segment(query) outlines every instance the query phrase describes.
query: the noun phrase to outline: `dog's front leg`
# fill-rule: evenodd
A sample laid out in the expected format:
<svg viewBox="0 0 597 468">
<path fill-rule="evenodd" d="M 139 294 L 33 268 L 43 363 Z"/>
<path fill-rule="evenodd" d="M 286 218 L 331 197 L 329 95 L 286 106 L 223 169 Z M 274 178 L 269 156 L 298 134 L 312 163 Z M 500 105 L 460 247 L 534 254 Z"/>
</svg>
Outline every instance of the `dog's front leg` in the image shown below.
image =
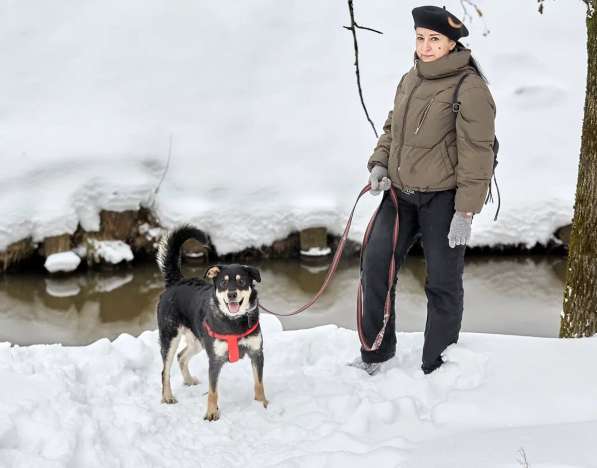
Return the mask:
<svg viewBox="0 0 597 468">
<path fill-rule="evenodd" d="M 269 402 L 266 398 L 264 390 L 263 381 L 263 376 L 264 358 L 262 350 L 257 351 L 249 354 L 251 359 L 254 378 L 254 382 L 255 400 L 262 402 L 264 408 L 267 408 Z"/>
<path fill-rule="evenodd" d="M 204 419 L 210 421 L 214 421 L 219 419 L 218 397 L 217 386 L 219 375 L 224 362 L 218 359 L 210 359 L 209 366 L 209 385 L 207 405 L 207 410 Z"/>
</svg>

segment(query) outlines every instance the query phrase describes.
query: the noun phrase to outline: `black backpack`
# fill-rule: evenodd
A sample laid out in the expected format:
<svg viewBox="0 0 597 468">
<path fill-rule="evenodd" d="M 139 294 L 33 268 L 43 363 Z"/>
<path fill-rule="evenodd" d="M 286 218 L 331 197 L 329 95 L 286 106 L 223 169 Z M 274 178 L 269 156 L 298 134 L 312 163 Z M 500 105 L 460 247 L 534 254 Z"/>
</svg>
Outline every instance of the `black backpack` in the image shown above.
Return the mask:
<svg viewBox="0 0 597 468">
<path fill-rule="evenodd" d="M 499 188 L 495 174 L 495 170 L 498 163 L 499 140 L 495 136 L 492 148 L 493 149 L 494 157 L 492 176 L 496 187 L 498 199 L 498 204 L 494 219 L 495 222 L 497 219 L 501 204 L 501 200 Z M 462 76 L 459 81 L 455 88 L 452 104 L 452 108 L 453 112 L 457 114 L 460 110 L 461 104 L 458 98 L 458 94 L 461 86 L 464 80 L 470 73 L 467 73 Z M 492 184 L 490 179 L 489 191 L 484 204 L 487 204 L 490 200 L 493 204 Z"/>
</svg>

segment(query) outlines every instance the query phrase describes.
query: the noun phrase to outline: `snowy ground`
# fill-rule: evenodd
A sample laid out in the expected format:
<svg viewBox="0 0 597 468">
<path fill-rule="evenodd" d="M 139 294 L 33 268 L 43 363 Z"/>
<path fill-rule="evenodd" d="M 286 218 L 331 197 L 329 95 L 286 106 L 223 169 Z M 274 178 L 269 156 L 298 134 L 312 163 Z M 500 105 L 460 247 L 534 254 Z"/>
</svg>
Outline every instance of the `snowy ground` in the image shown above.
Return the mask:
<svg viewBox="0 0 597 468">
<path fill-rule="evenodd" d="M 493 468 L 518 467 L 522 448 L 531 468 L 596 468 L 595 434 L 597 430 L 597 375 L 593 372 L 597 339 L 563 340 L 464 333 L 459 344 L 449 348 L 445 355 L 447 363 L 435 373 L 425 377 L 419 369 L 422 341 L 421 333 L 399 334 L 399 356 L 374 378 L 344 364 L 357 354 L 358 342 L 355 332 L 331 326 L 299 331 L 281 331 L 280 323 L 269 315 L 262 318 L 266 362 L 264 382 L 270 405 L 266 410 L 252 399 L 252 377 L 248 360 L 224 367 L 220 384 L 222 420 L 211 424 L 204 421 L 207 361 L 202 353 L 191 361 L 191 371 L 203 381 L 198 387 L 184 387 L 177 367 L 173 373 L 173 387 L 178 405 L 160 405 L 160 362 L 156 332 L 144 332 L 138 339 L 124 334 L 113 342 L 103 339 L 85 347 L 38 346 L 12 347 L 7 343 L 0 346 L 0 467 L 102 467 L 176 466 L 189 467 L 276 466 L 283 467 L 364 466 L 423 468 Z"/>
<path fill-rule="evenodd" d="M 341 27 L 349 22 L 346 1 L 274 0 L 228 3 L 217 0 L 171 4 L 162 0 L 133 0 L 125 2 L 31 0 L 26 2 L 5 1 L 0 8 L 0 40 L 4 72 L 0 77 L 2 127 L 0 131 L 0 248 L 31 235 L 36 242 L 47 236 L 73 232 L 79 223 L 85 230 L 98 230 L 100 209 L 121 210 L 152 206 L 165 226 L 191 221 L 210 233 L 219 254 L 272 242 L 297 229 L 323 225 L 340 234 L 355 196 L 367 181 L 365 164 L 376 141 L 360 107 L 355 83 L 352 35 Z M 475 219 L 471 245 L 484 245 L 547 242 L 557 227 L 570 223 L 577 171 L 586 74 L 585 9 L 583 2 L 549 2 L 541 16 L 533 0 L 478 0 L 491 33 L 484 37 L 484 20 L 474 19 L 467 42 L 488 76 L 497 106 L 497 130 L 501 145 L 498 175 L 503 197 L 500 221 L 493 223 L 491 206 Z M 365 98 L 378 130 L 384 122 L 400 78 L 412 64 L 414 38 L 410 9 L 421 1 L 369 0 L 355 3 L 358 23 L 385 31 L 383 36 L 359 30 L 360 57 Z M 352 238 L 359 241 L 377 200 L 369 197 L 357 213 Z M 171 165 L 157 196 L 153 197 L 167 160 L 170 135 L 173 139 Z M 460 0 L 436 2 L 462 15 Z"/>
</svg>

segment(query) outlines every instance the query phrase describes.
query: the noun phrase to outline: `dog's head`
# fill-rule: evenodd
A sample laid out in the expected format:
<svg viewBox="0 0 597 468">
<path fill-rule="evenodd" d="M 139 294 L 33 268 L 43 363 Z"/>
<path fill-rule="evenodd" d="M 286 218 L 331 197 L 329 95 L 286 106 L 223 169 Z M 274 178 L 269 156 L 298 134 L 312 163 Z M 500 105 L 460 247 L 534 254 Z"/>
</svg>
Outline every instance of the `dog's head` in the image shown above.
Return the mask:
<svg viewBox="0 0 597 468">
<path fill-rule="evenodd" d="M 237 318 L 245 314 L 255 306 L 256 292 L 253 281 L 261 282 L 260 274 L 258 269 L 251 266 L 236 264 L 228 265 L 216 265 L 208 268 L 204 276 L 213 280 L 215 288 L 215 296 L 217 301 L 217 305 L 220 311 L 227 316 Z"/>
</svg>

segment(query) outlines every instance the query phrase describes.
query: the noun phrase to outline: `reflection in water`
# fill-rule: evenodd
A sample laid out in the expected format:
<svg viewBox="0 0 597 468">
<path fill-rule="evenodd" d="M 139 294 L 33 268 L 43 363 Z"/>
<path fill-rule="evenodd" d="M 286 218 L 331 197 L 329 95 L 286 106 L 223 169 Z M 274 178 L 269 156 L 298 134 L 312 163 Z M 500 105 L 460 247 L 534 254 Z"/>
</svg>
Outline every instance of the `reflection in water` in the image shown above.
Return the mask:
<svg viewBox="0 0 597 468">
<path fill-rule="evenodd" d="M 145 330 L 155 328 L 154 308 L 163 285 L 159 272 L 151 264 L 139 269 L 108 273 L 92 272 L 72 276 L 52 277 L 31 274 L 7 275 L 0 281 L 0 341 L 9 341 L 20 344 L 49 343 L 61 343 L 69 345 L 89 343 L 103 337 L 114 338 L 124 331 L 136 335 Z"/>
<path fill-rule="evenodd" d="M 142 264 L 134 268 L 112 272 L 91 272 L 67 276 L 48 276 L 33 274 L 6 275 L 0 281 L 0 341 L 10 341 L 17 344 L 58 343 L 69 345 L 87 344 L 103 337 L 112 339 L 124 332 L 137 335 L 146 329 L 155 329 L 155 306 L 163 287 L 162 277 L 153 264 Z M 465 271 L 465 306 L 463 330 L 467 331 L 545 336 L 558 336 L 566 258 L 552 257 L 467 257 Z M 258 286 L 261 303 L 277 312 L 286 313 L 299 307 L 310 299 L 319 289 L 327 272 L 327 265 L 311 261 L 306 262 L 284 261 L 266 261 L 256 265 L 262 272 L 262 281 Z M 327 323 L 334 323 L 342 327 L 355 328 L 355 303 L 358 278 L 358 258 L 341 263 L 335 278 L 326 292 L 313 307 L 300 315 L 281 319 L 286 329 L 306 328 Z M 425 263 L 421 257 L 409 257 L 400 272 L 397 297 L 398 331 L 420 331 L 424 328 L 426 315 L 425 278 Z M 185 275 L 202 276 L 206 268 L 189 266 L 185 268 Z"/>
<path fill-rule="evenodd" d="M 80 285 L 79 286 L 80 280 L 76 276 L 71 278 L 60 279 L 48 278 L 44 279 L 46 287 L 46 291 L 50 296 L 57 297 L 64 297 L 77 296 L 81 292 Z"/>
</svg>

